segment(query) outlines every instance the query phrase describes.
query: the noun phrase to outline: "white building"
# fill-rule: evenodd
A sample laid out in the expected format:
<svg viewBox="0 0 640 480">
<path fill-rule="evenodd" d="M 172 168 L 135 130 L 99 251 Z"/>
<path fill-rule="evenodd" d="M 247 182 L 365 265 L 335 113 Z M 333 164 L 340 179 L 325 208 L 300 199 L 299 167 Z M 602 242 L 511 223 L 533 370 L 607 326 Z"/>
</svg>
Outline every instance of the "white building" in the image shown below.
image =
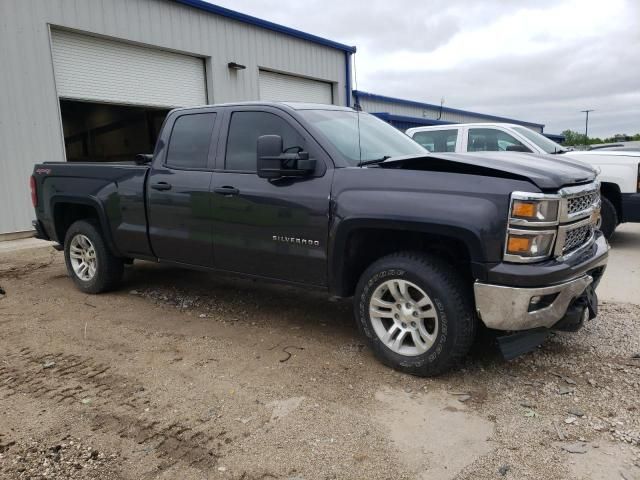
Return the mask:
<svg viewBox="0 0 640 480">
<path fill-rule="evenodd" d="M 354 48 L 197 0 L 0 0 L 0 234 L 0 238 L 30 230 L 33 215 L 27 183 L 34 164 L 45 161 L 106 160 L 130 160 L 135 153 L 150 153 L 166 112 L 173 107 L 247 100 L 292 100 L 348 105 L 350 100 L 350 58 Z"/>
</svg>

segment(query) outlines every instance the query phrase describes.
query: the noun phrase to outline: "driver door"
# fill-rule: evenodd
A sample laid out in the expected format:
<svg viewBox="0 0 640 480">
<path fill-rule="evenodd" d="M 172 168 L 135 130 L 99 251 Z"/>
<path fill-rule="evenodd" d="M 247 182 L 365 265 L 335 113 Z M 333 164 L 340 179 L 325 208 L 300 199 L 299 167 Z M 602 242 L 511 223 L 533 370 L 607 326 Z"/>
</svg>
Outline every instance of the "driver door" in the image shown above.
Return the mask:
<svg viewBox="0 0 640 480">
<path fill-rule="evenodd" d="M 224 270 L 314 285 L 327 285 L 327 247 L 332 165 L 326 154 L 296 121 L 284 111 L 269 107 L 230 107 L 226 112 L 218 149 L 217 162 L 212 181 L 213 188 L 212 207 L 214 240 L 213 247 L 216 267 Z M 260 135 L 275 135 L 282 136 L 284 151 L 304 151 L 317 160 L 316 171 L 305 177 L 281 179 L 265 179 L 257 176 L 257 142 Z"/>
</svg>

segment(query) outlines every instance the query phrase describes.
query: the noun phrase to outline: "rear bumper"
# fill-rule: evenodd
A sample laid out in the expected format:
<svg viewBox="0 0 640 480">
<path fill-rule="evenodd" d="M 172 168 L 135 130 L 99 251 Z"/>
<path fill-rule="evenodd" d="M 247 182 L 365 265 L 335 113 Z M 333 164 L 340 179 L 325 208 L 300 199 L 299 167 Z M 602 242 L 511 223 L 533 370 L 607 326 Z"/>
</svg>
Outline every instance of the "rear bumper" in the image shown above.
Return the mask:
<svg viewBox="0 0 640 480">
<path fill-rule="evenodd" d="M 535 287 L 521 287 L 475 282 L 474 289 L 477 313 L 486 326 L 493 329 L 509 331 L 517 331 L 538 328 L 550 328 L 559 323 L 570 313 L 574 317 L 575 312 L 569 310 L 590 285 L 596 286 L 606 266 L 609 246 L 601 235 L 595 242 L 596 251 L 594 256 L 585 261 L 589 269 L 576 276 L 572 276 L 559 283 Z M 568 272 L 574 271 L 569 268 Z"/>
<path fill-rule="evenodd" d="M 628 193 L 621 195 L 622 219 L 620 219 L 624 222 L 640 222 L 640 193 Z"/>
<path fill-rule="evenodd" d="M 32 225 L 35 231 L 36 232 L 35 237 L 36 238 L 44 240 L 50 240 L 49 236 L 47 235 L 45 230 L 39 220 L 32 220 Z"/>
</svg>

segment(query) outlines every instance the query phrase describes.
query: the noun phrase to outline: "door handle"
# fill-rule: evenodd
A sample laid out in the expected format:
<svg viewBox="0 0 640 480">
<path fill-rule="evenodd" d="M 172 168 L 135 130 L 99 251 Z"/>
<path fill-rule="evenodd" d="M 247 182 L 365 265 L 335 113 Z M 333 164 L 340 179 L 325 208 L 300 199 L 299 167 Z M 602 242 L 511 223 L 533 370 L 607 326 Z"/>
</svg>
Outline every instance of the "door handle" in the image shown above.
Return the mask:
<svg viewBox="0 0 640 480">
<path fill-rule="evenodd" d="M 151 187 L 152 188 L 156 190 L 163 191 L 170 190 L 172 187 L 172 185 L 166 182 L 157 182 L 159 183 L 152 184 Z"/>
<path fill-rule="evenodd" d="M 214 188 L 214 192 L 218 194 L 223 194 L 221 195 L 229 196 L 238 195 L 240 190 L 236 188 L 231 186 L 224 186 L 222 187 L 218 187 Z"/>
</svg>

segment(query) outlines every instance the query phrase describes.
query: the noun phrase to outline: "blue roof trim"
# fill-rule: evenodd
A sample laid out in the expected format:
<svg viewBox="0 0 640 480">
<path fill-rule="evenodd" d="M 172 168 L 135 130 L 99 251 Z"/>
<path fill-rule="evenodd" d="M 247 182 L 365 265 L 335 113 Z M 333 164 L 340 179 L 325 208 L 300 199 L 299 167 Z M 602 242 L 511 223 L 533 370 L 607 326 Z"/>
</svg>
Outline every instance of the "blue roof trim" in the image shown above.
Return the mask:
<svg viewBox="0 0 640 480">
<path fill-rule="evenodd" d="M 387 112 L 368 112 L 373 115 L 383 120 L 388 121 L 395 121 L 402 122 L 415 123 L 421 125 L 434 125 L 455 124 L 456 122 L 438 120 L 421 117 L 406 116 L 402 115 L 391 114 Z"/>
<path fill-rule="evenodd" d="M 430 108 L 438 110 L 441 108 L 440 105 L 431 104 L 381 95 L 355 90 L 353 92 L 354 97 L 367 98 L 385 102 L 401 104 L 422 108 Z M 447 107 L 442 107 L 442 111 L 445 112 L 465 114 L 470 114 L 483 117 L 483 118 L 497 121 L 515 123 L 534 126 L 543 128 L 544 124 L 535 123 L 503 117 L 485 114 L 477 112 L 469 111 Z M 444 122 L 448 124 L 452 122 Z"/>
<path fill-rule="evenodd" d="M 558 143 L 563 143 L 566 139 L 565 135 L 560 134 L 556 134 L 543 132 L 542 135 L 543 135 L 552 140 Z"/>
<path fill-rule="evenodd" d="M 238 21 L 301 39 L 347 52 L 356 53 L 356 46 L 349 46 L 327 39 L 271 22 L 219 6 L 200 0 L 173 0 L 173 1 L 195 8 Z"/>
</svg>

